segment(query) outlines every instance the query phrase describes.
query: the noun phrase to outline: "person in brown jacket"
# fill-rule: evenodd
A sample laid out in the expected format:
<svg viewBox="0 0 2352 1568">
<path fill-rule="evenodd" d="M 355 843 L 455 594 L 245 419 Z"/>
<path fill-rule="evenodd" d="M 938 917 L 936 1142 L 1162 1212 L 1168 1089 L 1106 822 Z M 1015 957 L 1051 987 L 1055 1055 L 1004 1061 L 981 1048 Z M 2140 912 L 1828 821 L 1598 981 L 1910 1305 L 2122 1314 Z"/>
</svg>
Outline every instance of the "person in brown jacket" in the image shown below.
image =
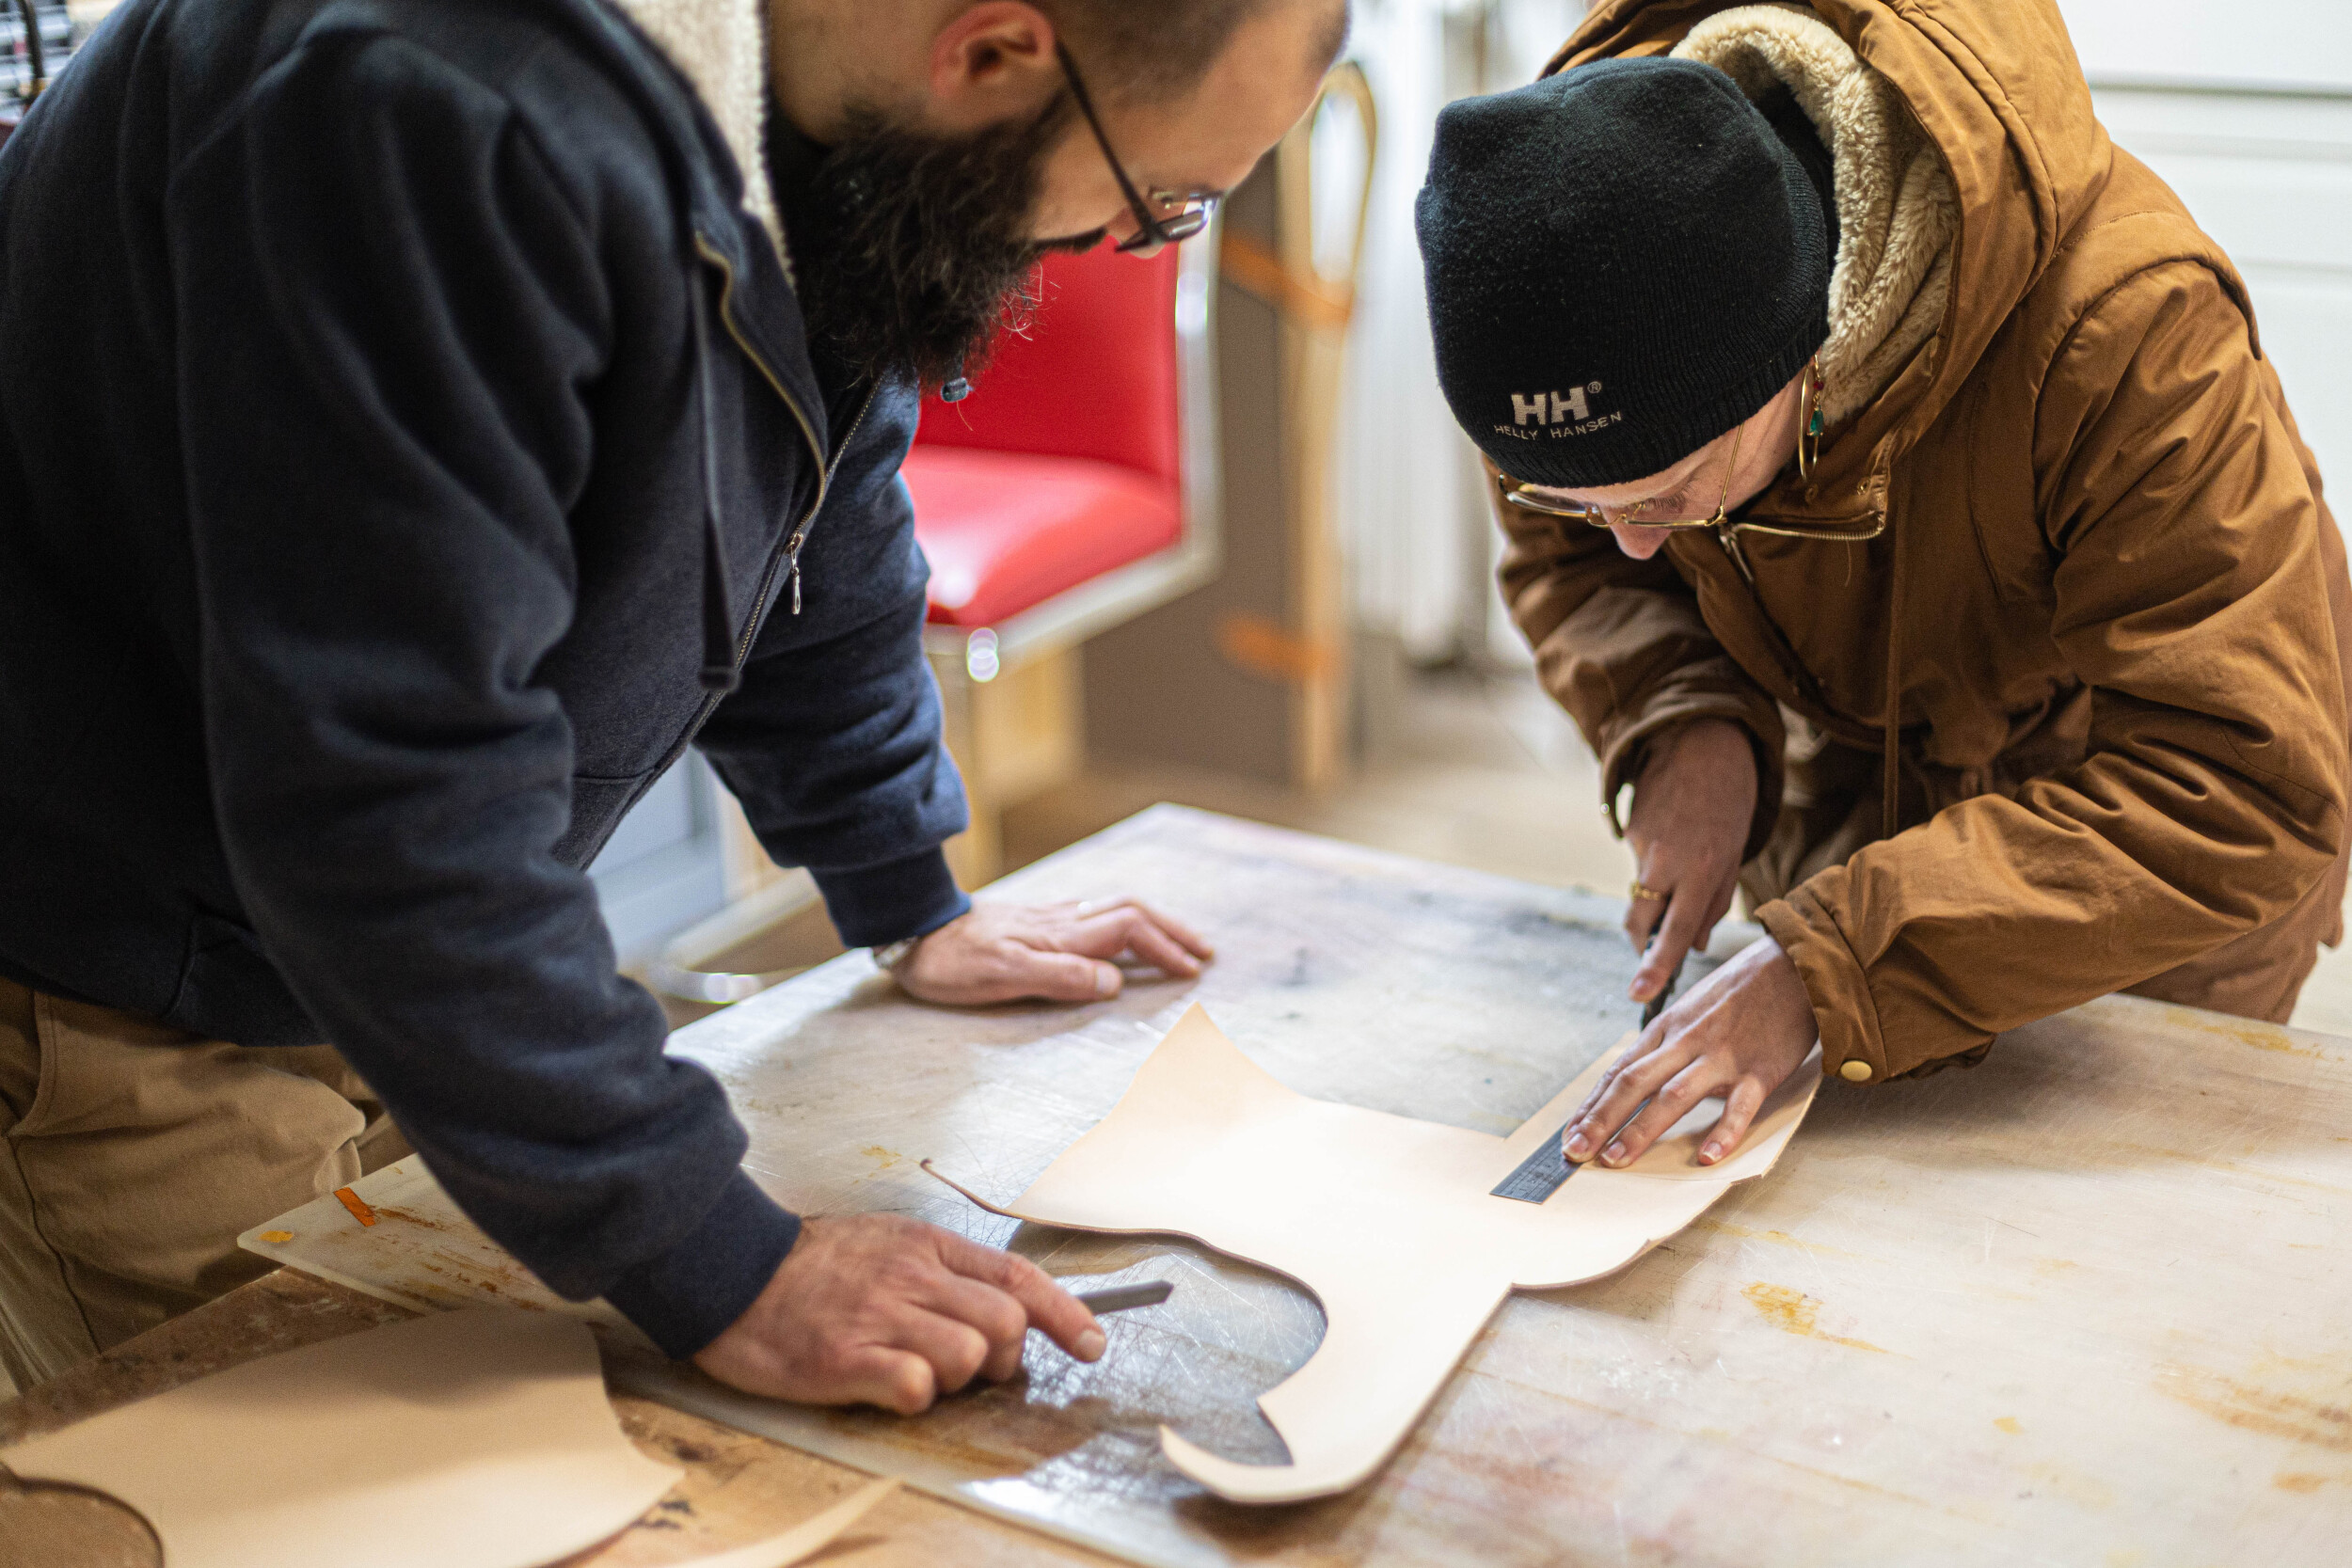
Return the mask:
<svg viewBox="0 0 2352 1568">
<path fill-rule="evenodd" d="M 1873 1084 L 1981 1059 L 1998 1033 L 2116 990 L 2283 1022 L 2322 943 L 2340 941 L 2345 877 L 2351 596 L 2344 548 L 2234 268 L 2160 180 L 2108 139 L 2050 0 L 1949 0 L 1930 9 L 1861 0 L 1728 8 L 1708 0 L 1613 0 L 1592 12 L 1536 85 L 1448 108 L 1419 211 L 1441 382 L 1457 419 L 1486 455 L 1509 547 L 1501 580 L 1547 684 L 1600 755 L 1608 811 L 1630 784 L 1637 999 L 1657 995 L 1740 891 L 1768 934 L 1672 1005 L 1599 1085 L 1566 1132 L 1569 1158 L 1627 1161 L 1704 1098 L 1727 1101 L 1703 1160 L 1735 1149 L 1759 1102 L 1820 1045 L 1821 1071 Z"/>
</svg>

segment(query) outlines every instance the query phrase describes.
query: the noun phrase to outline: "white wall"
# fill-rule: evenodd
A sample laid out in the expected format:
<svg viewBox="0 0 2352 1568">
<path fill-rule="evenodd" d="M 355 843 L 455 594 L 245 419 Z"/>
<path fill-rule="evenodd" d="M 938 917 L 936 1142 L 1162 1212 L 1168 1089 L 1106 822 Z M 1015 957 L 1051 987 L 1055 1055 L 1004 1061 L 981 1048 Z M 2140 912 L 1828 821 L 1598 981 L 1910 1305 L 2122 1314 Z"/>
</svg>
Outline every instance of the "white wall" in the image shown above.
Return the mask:
<svg viewBox="0 0 2352 1568">
<path fill-rule="evenodd" d="M 1417 655 L 1440 651 L 1451 639 L 1460 580 L 1458 509 L 1453 492 L 1454 428 L 1436 382 L 1411 215 L 1413 198 L 1425 170 L 1435 116 L 1442 103 L 1443 8 L 1422 0 L 1362 0 L 1357 7 L 1355 44 L 1378 104 L 1380 140 L 1340 416 L 1334 503 L 1350 570 L 1352 605 L 1359 622 L 1399 636 Z"/>
<path fill-rule="evenodd" d="M 1529 82 L 1583 13 L 1582 0 L 1355 0 L 1355 49 L 1378 98 L 1381 143 L 1341 419 L 1335 503 L 1350 564 L 1353 602 L 1360 625 L 1397 637 L 1416 658 L 1486 652 L 1490 634 L 1509 629 L 1484 609 L 1493 598 L 1488 555 L 1491 526 L 1474 484 L 1472 450 L 1457 431 L 1437 386 L 1411 209 L 1426 169 L 1437 112 L 1450 98 Z M 1499 648 L 1523 658 L 1514 631 Z"/>
<path fill-rule="evenodd" d="M 2237 86 L 2352 87 L 2352 7 L 2344 0 L 2059 0 L 2087 74 L 2096 82 L 2153 81 L 2172 84 L 2212 83 Z"/>
</svg>

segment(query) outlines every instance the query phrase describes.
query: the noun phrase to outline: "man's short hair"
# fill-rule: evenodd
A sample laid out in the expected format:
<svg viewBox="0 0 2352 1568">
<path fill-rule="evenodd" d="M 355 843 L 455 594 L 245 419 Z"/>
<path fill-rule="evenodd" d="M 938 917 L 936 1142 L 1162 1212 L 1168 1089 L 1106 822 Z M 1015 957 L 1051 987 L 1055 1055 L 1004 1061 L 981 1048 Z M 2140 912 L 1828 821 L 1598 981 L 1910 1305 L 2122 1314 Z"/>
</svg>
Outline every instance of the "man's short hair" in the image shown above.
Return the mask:
<svg viewBox="0 0 2352 1568">
<path fill-rule="evenodd" d="M 1193 89 L 1223 52 L 1239 24 L 1279 3 L 1326 6 L 1331 13 L 1323 43 L 1325 61 L 1336 58 L 1346 40 L 1349 24 L 1348 0 L 1044 0 L 1043 8 L 1063 29 L 1089 84 L 1107 95 L 1151 103 L 1166 103 Z"/>
</svg>

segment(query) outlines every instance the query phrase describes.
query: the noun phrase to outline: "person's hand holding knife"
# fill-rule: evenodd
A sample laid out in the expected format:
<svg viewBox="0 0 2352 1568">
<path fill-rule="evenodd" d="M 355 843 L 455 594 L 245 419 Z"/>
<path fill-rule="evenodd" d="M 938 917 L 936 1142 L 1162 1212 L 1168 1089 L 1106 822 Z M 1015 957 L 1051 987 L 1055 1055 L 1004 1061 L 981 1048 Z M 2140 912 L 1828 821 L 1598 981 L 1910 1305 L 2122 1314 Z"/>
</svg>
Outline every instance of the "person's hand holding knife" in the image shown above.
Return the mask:
<svg viewBox="0 0 2352 1568">
<path fill-rule="evenodd" d="M 1721 1095 L 1726 1106 L 1698 1156 L 1712 1164 L 1737 1149 L 1764 1098 L 1802 1064 L 1818 1035 L 1811 1004 L 1793 964 L 1769 936 L 1746 949 L 1671 1004 L 1671 987 L 1692 947 L 1704 946 L 1731 905 L 1758 785 L 1752 743 L 1744 730 L 1725 721 L 1704 718 L 1652 738 L 1626 829 L 1638 869 L 1625 930 L 1642 957 L 1629 993 L 1645 1006 L 1641 1038 L 1602 1077 L 1563 1132 L 1563 1154 L 1571 1163 L 1629 1164 L 1700 1101 Z"/>
</svg>

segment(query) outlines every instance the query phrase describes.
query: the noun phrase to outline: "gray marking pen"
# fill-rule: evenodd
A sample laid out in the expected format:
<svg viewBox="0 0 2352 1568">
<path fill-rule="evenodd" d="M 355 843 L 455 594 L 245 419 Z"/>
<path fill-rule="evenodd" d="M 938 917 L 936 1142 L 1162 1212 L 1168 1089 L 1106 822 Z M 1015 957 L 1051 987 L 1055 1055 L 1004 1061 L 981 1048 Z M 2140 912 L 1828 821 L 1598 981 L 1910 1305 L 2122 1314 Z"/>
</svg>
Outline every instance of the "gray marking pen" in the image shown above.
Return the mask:
<svg viewBox="0 0 2352 1568">
<path fill-rule="evenodd" d="M 1124 1311 L 1165 1302 L 1172 1292 L 1172 1282 L 1153 1281 L 1095 1291 L 1077 1294 L 1075 1299 L 1096 1316 Z"/>
</svg>

